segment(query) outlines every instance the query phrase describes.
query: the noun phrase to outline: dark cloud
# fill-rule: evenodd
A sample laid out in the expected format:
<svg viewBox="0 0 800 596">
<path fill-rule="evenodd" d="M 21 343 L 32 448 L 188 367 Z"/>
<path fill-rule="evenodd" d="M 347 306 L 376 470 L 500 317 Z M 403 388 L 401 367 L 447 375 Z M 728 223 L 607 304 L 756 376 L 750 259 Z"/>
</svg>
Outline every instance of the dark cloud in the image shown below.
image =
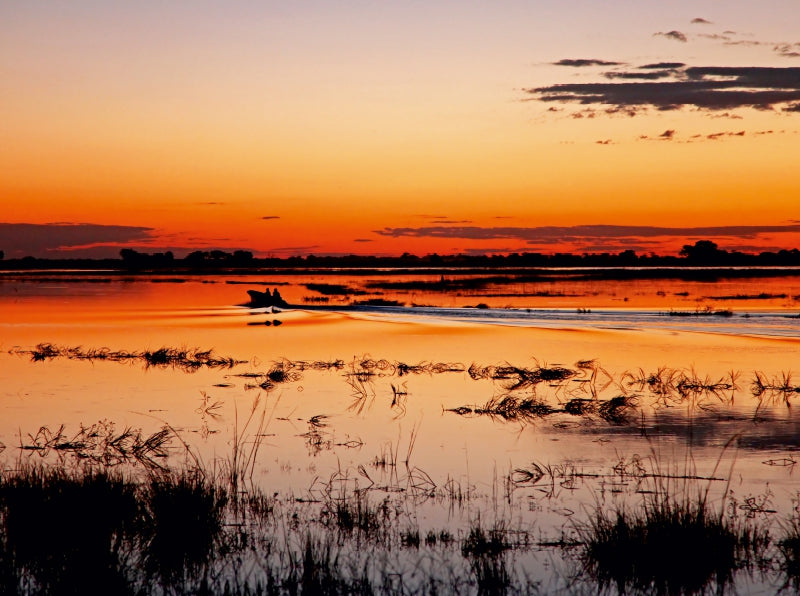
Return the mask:
<svg viewBox="0 0 800 596">
<path fill-rule="evenodd" d="M 355 240 L 354 238 L 354 242 L 363 243 L 367 243 L 375 241 L 373 239 L 363 238 L 356 238 Z"/>
<path fill-rule="evenodd" d="M 434 220 L 430 222 L 433 224 L 448 225 L 461 224 L 465 224 L 472 223 L 472 220 L 466 220 L 444 219 L 440 219 L 438 220 Z"/>
<path fill-rule="evenodd" d="M 699 18 L 693 18 L 691 21 L 692 24 L 702 24 L 704 25 L 709 24 L 713 24 L 712 22 L 703 18 L 697 17 Z"/>
<path fill-rule="evenodd" d="M 198 203 L 199 205 L 206 206 L 221 206 L 227 204 L 223 202 L 210 201 L 206 201 L 208 202 L 202 202 Z"/>
<path fill-rule="evenodd" d="M 765 233 L 800 233 L 800 224 L 791 225 L 747 226 L 664 227 L 648 226 L 599 225 L 520 227 L 432 226 L 413 228 L 396 228 L 388 227 L 374 232 L 378 235 L 392 237 L 442 238 L 476 240 L 494 240 L 499 239 L 524 241 L 529 244 L 557 244 L 567 242 L 598 242 L 612 240 L 618 244 L 624 239 L 632 239 L 636 242 L 642 242 L 644 238 L 678 237 L 683 238 L 706 238 L 729 237 L 751 239 Z"/>
<path fill-rule="evenodd" d="M 639 69 L 656 70 L 673 70 L 682 68 L 686 66 L 684 63 L 678 62 L 659 62 L 657 63 L 651 63 L 643 65 L 638 67 Z"/>
<path fill-rule="evenodd" d="M 596 59 L 562 59 L 552 64 L 560 66 L 578 67 L 601 66 L 618 66 L 624 64 L 619 62 L 607 61 Z"/>
<path fill-rule="evenodd" d="M 770 109 L 781 104 L 800 102 L 800 68 L 794 67 L 686 67 L 673 71 L 671 80 L 615 83 L 567 83 L 529 89 L 525 91 L 542 102 L 569 102 L 587 105 L 613 105 L 619 107 L 654 108 L 660 110 L 672 110 L 687 106 L 710 110 L 726 110 L 743 107 Z"/>
<path fill-rule="evenodd" d="M 652 34 L 655 36 L 662 36 L 672 40 L 679 41 L 685 43 L 687 42 L 687 36 L 683 33 L 679 31 L 674 30 L 667 32 L 659 32 Z"/>
<path fill-rule="evenodd" d="M 782 43 L 774 46 L 773 50 L 779 55 L 785 57 L 791 58 L 795 58 L 800 57 L 800 43 Z"/>
<path fill-rule="evenodd" d="M 712 40 L 723 41 L 729 41 L 732 39 L 730 34 L 716 34 L 718 33 L 712 34 L 701 33 L 697 36 L 699 37 Z"/>
<path fill-rule="evenodd" d="M 273 220 L 280 219 L 280 216 L 272 215 L 268 215 L 266 216 L 262 216 L 261 219 L 264 220 Z"/>
<path fill-rule="evenodd" d="M 740 120 L 744 118 L 743 117 L 737 114 L 729 112 L 723 112 L 725 113 L 716 114 L 712 114 L 711 117 L 714 118 L 723 118 Z"/>
<path fill-rule="evenodd" d="M 119 249 L 127 246 L 134 242 L 145 242 L 153 238 L 154 229 L 148 227 L 94 224 L 86 223 L 59 223 L 39 224 L 17 223 L 0 223 L 0 249 L 4 250 L 6 257 L 20 257 L 29 256 L 54 258 L 61 256 L 75 256 L 61 254 L 79 249 L 95 249 L 96 253 L 111 257 L 118 256 Z"/>
<path fill-rule="evenodd" d="M 768 42 L 765 42 L 753 40 L 738 40 L 736 41 L 725 41 L 724 45 L 732 46 L 736 46 L 755 47 L 765 45 L 772 45 Z M 725 38 L 720 37 L 721 40 Z"/>
<path fill-rule="evenodd" d="M 800 112 L 800 103 L 794 103 L 784 108 L 783 111 L 788 112 Z"/>
<path fill-rule="evenodd" d="M 675 130 L 673 129 L 667 129 L 658 136 L 662 139 L 669 140 L 673 139 L 673 138 L 675 134 Z"/>
<path fill-rule="evenodd" d="M 594 143 L 601 145 L 609 145 L 613 144 L 612 140 L 608 139 L 604 140 L 598 140 Z"/>
<path fill-rule="evenodd" d="M 669 78 L 675 74 L 675 70 L 649 70 L 644 72 L 630 71 L 611 71 L 603 73 L 603 76 L 609 79 L 620 79 L 643 80 L 655 80 Z"/>
<path fill-rule="evenodd" d="M 717 140 L 724 137 L 734 137 L 736 136 L 741 137 L 745 136 L 745 131 L 740 131 L 736 132 L 720 132 L 708 134 L 705 138 L 712 140 Z"/>
</svg>

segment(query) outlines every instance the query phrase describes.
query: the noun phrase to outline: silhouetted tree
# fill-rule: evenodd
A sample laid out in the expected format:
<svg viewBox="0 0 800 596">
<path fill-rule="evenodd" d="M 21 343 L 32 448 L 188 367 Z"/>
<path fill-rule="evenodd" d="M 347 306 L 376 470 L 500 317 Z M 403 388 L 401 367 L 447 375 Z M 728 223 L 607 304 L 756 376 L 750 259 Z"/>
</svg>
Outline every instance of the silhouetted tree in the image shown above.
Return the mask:
<svg viewBox="0 0 800 596">
<path fill-rule="evenodd" d="M 708 264 L 719 261 L 727 255 L 727 251 L 720 250 L 717 244 L 708 240 L 701 240 L 692 245 L 684 245 L 679 254 L 685 257 L 691 262 Z"/>
<path fill-rule="evenodd" d="M 4 259 L 4 253 L 1 249 L 0 252 L 0 260 Z"/>
<path fill-rule="evenodd" d="M 253 253 L 249 251 L 241 250 L 236 250 L 233 254 L 233 259 L 238 262 L 245 262 L 252 261 L 254 257 Z"/>
<path fill-rule="evenodd" d="M 205 261 L 209 257 L 209 253 L 205 251 L 194 251 L 185 256 L 185 261 L 189 263 L 197 263 Z"/>
</svg>

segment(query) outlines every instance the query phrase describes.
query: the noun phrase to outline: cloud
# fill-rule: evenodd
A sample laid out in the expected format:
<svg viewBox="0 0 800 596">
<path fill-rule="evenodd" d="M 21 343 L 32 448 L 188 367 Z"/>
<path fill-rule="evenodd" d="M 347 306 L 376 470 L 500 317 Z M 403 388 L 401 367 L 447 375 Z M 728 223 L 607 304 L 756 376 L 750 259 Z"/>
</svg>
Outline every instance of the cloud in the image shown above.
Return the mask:
<svg viewBox="0 0 800 596">
<path fill-rule="evenodd" d="M 773 51 L 781 56 L 791 58 L 795 58 L 800 57 L 800 43 L 782 43 L 774 46 Z"/>
<path fill-rule="evenodd" d="M 649 70 L 644 72 L 632 71 L 611 71 L 603 73 L 606 78 L 611 79 L 655 80 L 668 78 L 674 75 L 674 70 Z"/>
<path fill-rule="evenodd" d="M 703 24 L 701 25 L 713 24 L 712 22 L 703 18 L 697 17 L 698 18 L 694 18 L 691 20 L 691 24 Z"/>
<path fill-rule="evenodd" d="M 598 140 L 594 143 L 601 145 L 609 145 L 613 144 L 612 140 L 610 139 L 607 139 L 603 140 Z"/>
<path fill-rule="evenodd" d="M 354 242 L 363 243 L 367 243 L 375 241 L 373 239 L 363 238 L 356 238 L 355 240 L 354 238 Z"/>
<path fill-rule="evenodd" d="M 619 62 L 608 61 L 597 59 L 562 59 L 552 64 L 560 66 L 578 67 L 601 66 L 618 66 L 624 64 Z"/>
<path fill-rule="evenodd" d="M 413 228 L 395 228 L 389 227 L 373 231 L 380 236 L 391 237 L 439 238 L 477 240 L 495 240 L 499 239 L 524 241 L 529 244 L 552 245 L 568 242 L 590 242 L 613 241 L 618 244 L 622 244 L 624 239 L 632 239 L 636 242 L 642 242 L 646 238 L 676 237 L 681 238 L 707 238 L 730 237 L 745 239 L 752 239 L 762 234 L 793 233 L 800 233 L 800 223 L 791 225 L 753 226 L 749 225 L 735 226 L 675 227 L 608 225 L 548 226 L 527 227 L 431 226 Z"/>
<path fill-rule="evenodd" d="M 154 228 L 135 226 L 109 225 L 85 223 L 56 223 L 40 224 L 18 223 L 0 223 L 0 249 L 4 250 L 7 258 L 30 256 L 50 258 L 65 256 L 60 253 L 84 249 L 99 249 L 95 252 L 111 257 L 117 257 L 120 249 L 134 242 L 146 242 L 153 239 Z"/>
<path fill-rule="evenodd" d="M 771 109 L 779 105 L 800 102 L 800 67 L 730 67 L 709 66 L 705 67 L 684 67 L 673 71 L 669 80 L 589 83 L 566 83 L 524 90 L 541 102 L 577 103 L 585 105 L 608 105 L 630 108 L 653 108 L 659 110 L 674 110 L 683 107 L 691 107 L 707 110 L 727 110 L 744 107 L 759 109 Z"/>
<path fill-rule="evenodd" d="M 682 68 L 686 66 L 685 63 L 679 62 L 659 62 L 657 63 L 651 63 L 643 65 L 638 67 L 640 69 L 667 70 L 673 70 Z"/>
<path fill-rule="evenodd" d="M 266 216 L 262 216 L 261 219 L 264 220 L 273 220 L 280 219 L 280 216 L 272 215 L 268 215 Z"/>
<path fill-rule="evenodd" d="M 449 225 L 458 224 L 465 224 L 472 223 L 472 220 L 466 220 L 444 219 L 438 219 L 430 222 L 433 224 Z"/>
<path fill-rule="evenodd" d="M 732 46 L 736 46 L 755 47 L 765 45 L 771 45 L 770 42 L 765 42 L 753 40 L 738 40 L 736 41 L 726 41 L 723 45 Z"/>
<path fill-rule="evenodd" d="M 720 132 L 708 134 L 705 138 L 712 140 L 717 140 L 723 137 L 732 137 L 736 136 L 741 137 L 745 136 L 745 131 L 740 131 L 736 132 Z"/>
<path fill-rule="evenodd" d="M 662 36 L 672 40 L 679 41 L 685 43 L 687 42 L 687 36 L 683 33 L 679 31 L 674 30 L 667 32 L 659 32 L 652 34 L 655 36 Z"/>
<path fill-rule="evenodd" d="M 700 33 L 697 37 L 713 40 L 728 42 L 731 40 L 731 35 L 727 33 L 721 34 L 712 34 Z M 726 45 L 733 45 L 738 44 L 741 42 L 732 42 Z"/>
<path fill-rule="evenodd" d="M 795 103 L 785 107 L 783 110 L 785 112 L 800 112 L 800 103 Z"/>
<path fill-rule="evenodd" d="M 659 135 L 660 138 L 666 140 L 670 140 L 674 137 L 675 133 L 675 129 L 668 129 Z"/>
</svg>

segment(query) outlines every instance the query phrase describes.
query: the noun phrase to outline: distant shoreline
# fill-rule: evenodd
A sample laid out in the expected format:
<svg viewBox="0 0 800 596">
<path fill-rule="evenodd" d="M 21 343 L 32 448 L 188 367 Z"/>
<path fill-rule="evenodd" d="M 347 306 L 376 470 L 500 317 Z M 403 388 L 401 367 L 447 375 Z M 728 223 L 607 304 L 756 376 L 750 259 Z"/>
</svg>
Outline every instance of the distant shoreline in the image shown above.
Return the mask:
<svg viewBox="0 0 800 596">
<path fill-rule="evenodd" d="M 309 275 L 386 276 L 440 276 L 445 280 L 450 276 L 503 275 L 511 281 L 565 281 L 673 279 L 711 282 L 722 279 L 765 278 L 800 276 L 800 266 L 664 266 L 522 267 L 500 266 L 493 267 L 461 266 L 377 267 L 273 267 L 245 267 L 215 266 L 191 267 L 179 265 L 155 268 L 125 268 L 120 261 L 96 261 L 76 262 L 52 261 L 32 263 L 9 260 L 0 262 L 0 280 L 23 277 L 41 281 L 53 276 L 61 280 L 73 278 L 90 278 L 98 282 L 100 277 L 153 278 L 167 282 L 169 276 L 180 282 L 185 277 L 205 276 L 212 277 L 243 277 L 259 275 L 304 276 Z"/>
</svg>

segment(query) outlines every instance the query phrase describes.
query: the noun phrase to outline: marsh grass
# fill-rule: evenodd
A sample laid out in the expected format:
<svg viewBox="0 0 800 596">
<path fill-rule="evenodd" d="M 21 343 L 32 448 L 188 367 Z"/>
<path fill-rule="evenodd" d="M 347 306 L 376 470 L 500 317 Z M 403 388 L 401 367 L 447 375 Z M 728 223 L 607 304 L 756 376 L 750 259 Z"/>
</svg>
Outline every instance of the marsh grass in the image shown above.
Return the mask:
<svg viewBox="0 0 800 596">
<path fill-rule="evenodd" d="M 139 463 L 151 469 L 159 469 L 163 467 L 158 460 L 167 457 L 172 434 L 169 428 L 165 427 L 149 435 L 143 435 L 142 430 L 129 427 L 117 432 L 114 423 L 104 420 L 87 427 L 82 425 L 73 435 L 66 435 L 64 424 L 54 431 L 46 426 L 40 427 L 36 434 L 28 434 L 26 439 L 20 438 L 20 450 L 36 453 L 44 458 L 54 452 L 61 456 L 70 455 L 88 464 L 95 464 L 109 467 L 124 464 Z"/>
<path fill-rule="evenodd" d="M 0 575 L 4 594 L 82 594 L 89 585 L 97 592 L 121 594 L 150 593 L 149 585 L 174 586 L 199 585 L 218 547 L 226 498 L 224 489 L 208 483 L 199 476 L 191 473 L 163 474 L 143 482 L 117 472 L 110 472 L 84 467 L 44 467 L 40 465 L 24 465 L 0 478 L 0 524 L 3 530 L 0 545 Z"/>
<path fill-rule="evenodd" d="M 700 593 L 729 586 L 737 573 L 779 565 L 788 592 L 797 584 L 800 523 L 794 518 L 775 542 L 763 521 L 770 495 L 728 501 L 725 510 L 709 506 L 708 491 L 681 475 L 635 457 L 624 460 L 613 473 L 652 483 L 640 507 L 596 505 L 575 537 L 563 532 L 560 539 L 533 539 L 528 529 L 489 510 L 474 509 L 465 529 L 419 529 L 415 506 L 424 499 L 446 499 L 444 487 L 437 487 L 425 472 L 401 462 L 399 441 L 393 448 L 395 465 L 407 471 L 393 476 L 396 485 L 377 485 L 365 471 L 340 470 L 313 492 L 320 498 L 301 500 L 264 495 L 254 484 L 234 483 L 224 469 L 143 470 L 136 476 L 79 465 L 22 465 L 0 476 L 0 588 L 5 594 L 84 593 L 87 579 L 105 593 L 126 594 L 216 593 L 239 594 L 393 594 L 430 593 L 502 594 L 535 592 L 537 578 L 521 573 L 515 558 L 541 549 L 578 555 L 587 592 L 639 593 Z M 535 464 L 512 473 L 519 486 L 570 485 L 589 475 L 571 464 Z M 246 423 L 240 426 L 237 448 L 245 453 L 232 459 L 246 463 L 251 446 L 242 429 L 257 432 Z M 424 479 L 433 485 L 415 493 L 410 487 Z M 450 486 L 451 493 L 465 495 L 460 487 Z M 405 457 L 414 449 L 412 435 Z M 260 419 L 260 405 L 251 423 Z"/>
<path fill-rule="evenodd" d="M 463 416 L 470 415 L 487 416 L 509 422 L 531 422 L 558 414 L 565 414 L 576 417 L 588 418 L 595 414 L 601 419 L 612 425 L 621 425 L 629 423 L 632 411 L 639 405 L 636 396 L 622 395 L 605 400 L 580 398 L 569 399 L 562 407 L 548 403 L 545 399 L 536 397 L 521 397 L 510 394 L 504 394 L 493 398 L 482 406 L 461 406 L 445 410 Z"/>
<path fill-rule="evenodd" d="M 130 351 L 114 351 L 107 348 L 92 348 L 86 349 L 80 346 L 74 347 L 59 346 L 51 343 L 40 343 L 35 348 L 29 349 L 17 347 L 11 349 L 9 353 L 30 356 L 32 361 L 39 362 L 62 358 L 73 360 L 96 361 L 104 361 L 126 363 L 141 362 L 147 367 L 170 368 L 187 372 L 192 372 L 201 368 L 210 368 L 214 369 L 231 368 L 246 361 L 238 360 L 232 357 L 217 356 L 212 350 L 201 350 L 197 348 L 187 348 L 163 347 L 156 350 Z"/>
<path fill-rule="evenodd" d="M 738 572 L 765 566 L 770 550 L 772 539 L 768 523 L 745 511 L 725 488 L 720 506 L 712 506 L 710 499 L 711 482 L 726 450 L 736 442 L 734 437 L 726 444 L 709 479 L 700 482 L 689 459 L 683 472 L 663 469 L 655 452 L 646 462 L 638 458 L 630 462 L 635 476 L 639 481 L 638 492 L 643 496 L 638 507 L 621 504 L 611 508 L 596 505 L 587 523 L 578 527 L 578 533 L 583 544 L 580 557 L 583 567 L 582 573 L 598 585 L 601 592 L 633 594 L 679 594 L 724 593 Z M 756 513 L 766 513 L 764 506 L 769 497 L 768 493 L 760 502 L 756 497 L 744 502 L 762 506 Z M 622 459 L 617 467 L 627 474 L 630 467 Z"/>
<path fill-rule="evenodd" d="M 665 313 L 667 316 L 674 317 L 721 317 L 725 318 L 732 317 L 734 314 L 732 310 L 726 309 L 715 309 L 712 307 L 708 306 L 704 308 L 690 311 L 671 310 Z"/>
</svg>

